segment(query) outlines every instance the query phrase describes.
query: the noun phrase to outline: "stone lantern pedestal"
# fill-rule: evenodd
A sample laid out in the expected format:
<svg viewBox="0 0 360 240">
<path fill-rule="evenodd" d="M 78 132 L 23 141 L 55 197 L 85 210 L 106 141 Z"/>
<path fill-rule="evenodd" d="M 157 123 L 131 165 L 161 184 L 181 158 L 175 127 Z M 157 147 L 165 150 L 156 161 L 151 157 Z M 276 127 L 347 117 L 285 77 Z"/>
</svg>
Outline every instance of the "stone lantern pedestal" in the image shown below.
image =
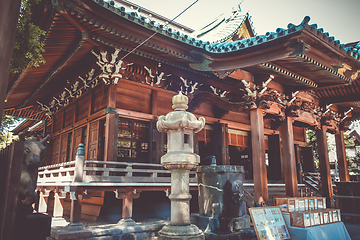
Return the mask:
<svg viewBox="0 0 360 240">
<path fill-rule="evenodd" d="M 163 166 L 171 171 L 171 193 L 169 197 L 171 201 L 171 219 L 170 224 L 163 227 L 159 232 L 159 239 L 187 239 L 191 240 L 200 239 L 205 239 L 204 235 L 196 225 L 192 225 L 190 221 L 190 204 L 191 196 L 189 192 L 189 174 L 190 170 L 198 165 L 200 161 L 200 157 L 194 153 L 194 133 L 199 132 L 205 125 L 205 120 L 202 116 L 198 119 L 191 113 L 186 111 L 188 107 L 188 98 L 180 93 L 173 97 L 172 101 L 174 110 L 165 116 L 160 116 L 157 125 L 157 129 L 161 132 L 167 132 L 168 141 L 167 142 L 167 153 L 160 159 Z"/>
</svg>

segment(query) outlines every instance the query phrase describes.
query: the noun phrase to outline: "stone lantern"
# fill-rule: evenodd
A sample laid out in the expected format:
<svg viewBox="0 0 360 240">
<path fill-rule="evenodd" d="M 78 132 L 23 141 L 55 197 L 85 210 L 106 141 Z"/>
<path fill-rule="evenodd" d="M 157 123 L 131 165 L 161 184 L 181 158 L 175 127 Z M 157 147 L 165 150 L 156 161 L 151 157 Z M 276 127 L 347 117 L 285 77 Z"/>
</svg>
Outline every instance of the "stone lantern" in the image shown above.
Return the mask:
<svg viewBox="0 0 360 240">
<path fill-rule="evenodd" d="M 160 116 L 157 125 L 157 129 L 161 132 L 167 132 L 167 153 L 161 157 L 161 162 L 163 166 L 171 171 L 171 193 L 169 197 L 171 201 L 171 220 L 170 224 L 163 227 L 159 232 L 159 239 L 205 239 L 204 235 L 200 229 L 195 225 L 191 224 L 190 219 L 190 204 L 191 196 L 189 192 L 189 174 L 190 170 L 197 166 L 200 161 L 200 156 L 194 153 L 194 134 L 202 130 L 205 125 L 205 120 L 202 116 L 198 119 L 191 113 L 186 111 L 188 108 L 188 98 L 179 91 L 179 94 L 173 97 L 172 100 L 174 110 L 165 116 Z"/>
</svg>

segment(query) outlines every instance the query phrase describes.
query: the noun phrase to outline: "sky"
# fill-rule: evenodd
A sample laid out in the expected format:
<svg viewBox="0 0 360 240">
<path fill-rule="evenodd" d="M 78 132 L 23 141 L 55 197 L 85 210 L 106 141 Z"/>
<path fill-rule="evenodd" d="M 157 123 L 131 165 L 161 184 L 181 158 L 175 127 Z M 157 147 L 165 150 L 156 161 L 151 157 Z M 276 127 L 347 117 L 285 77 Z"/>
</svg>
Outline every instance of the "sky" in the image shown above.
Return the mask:
<svg viewBox="0 0 360 240">
<path fill-rule="evenodd" d="M 359 25 L 360 21 L 360 0 L 263 0 L 198 0 L 195 4 L 178 18 L 175 21 L 195 30 L 209 23 L 222 13 L 230 11 L 242 1 L 241 5 L 241 9 L 244 14 L 247 12 L 252 16 L 253 27 L 258 35 L 262 35 L 268 32 L 275 32 L 277 28 L 286 28 L 289 22 L 296 25 L 300 24 L 305 16 L 310 16 L 310 24 L 316 23 L 318 27 L 323 29 L 342 43 L 346 43 L 360 41 L 360 29 Z M 196 0 L 129 0 L 129 1 L 168 18 L 172 19 L 194 2 Z"/>
</svg>

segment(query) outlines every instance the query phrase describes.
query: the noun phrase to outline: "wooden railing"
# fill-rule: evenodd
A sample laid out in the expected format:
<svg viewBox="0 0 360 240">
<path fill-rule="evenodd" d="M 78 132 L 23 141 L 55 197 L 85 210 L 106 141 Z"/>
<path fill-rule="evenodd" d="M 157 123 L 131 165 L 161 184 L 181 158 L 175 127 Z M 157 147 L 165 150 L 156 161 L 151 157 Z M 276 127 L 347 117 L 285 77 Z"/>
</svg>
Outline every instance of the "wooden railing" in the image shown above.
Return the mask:
<svg viewBox="0 0 360 240">
<path fill-rule="evenodd" d="M 303 175 L 303 181 L 309 189 L 305 189 L 311 196 L 316 195 L 321 195 L 321 180 L 320 173 L 313 173 L 309 172 Z M 335 182 L 338 181 L 339 177 L 339 175 L 337 174 L 332 174 L 331 176 L 334 194 L 333 195 L 337 194 L 336 193 L 336 187 Z"/>
<path fill-rule="evenodd" d="M 93 161 L 85 161 L 84 173 L 84 182 L 150 182 L 154 183 L 159 182 L 170 182 L 171 178 L 170 171 L 163 168 L 161 164 L 136 163 L 126 162 Z M 195 170 L 190 170 L 190 182 L 197 182 Z"/>
<path fill-rule="evenodd" d="M 65 162 L 57 164 L 39 167 L 38 170 L 38 177 L 37 184 L 38 186 L 49 185 L 53 185 L 60 186 L 62 185 L 71 183 L 73 180 L 75 168 L 75 161 L 70 161 L 72 162 Z"/>
<path fill-rule="evenodd" d="M 24 147 L 24 141 L 16 141 L 6 148 L 0 151 L 0 218 L 0 240 L 12 239 L 13 231 L 15 223 L 15 216 L 18 196 L 20 183 L 21 171 L 23 163 Z"/>
<path fill-rule="evenodd" d="M 86 160 L 84 164 L 83 173 L 83 183 L 97 183 L 101 182 L 106 183 L 106 182 L 117 183 L 171 183 L 171 178 L 170 171 L 163 168 L 161 164 L 136 163 L 128 162 L 118 162 L 102 161 Z M 74 178 L 75 167 L 75 161 L 40 167 L 38 175 L 38 186 L 54 185 L 59 186 L 66 185 L 72 182 Z M 190 182 L 197 182 L 195 169 L 190 171 Z"/>
</svg>

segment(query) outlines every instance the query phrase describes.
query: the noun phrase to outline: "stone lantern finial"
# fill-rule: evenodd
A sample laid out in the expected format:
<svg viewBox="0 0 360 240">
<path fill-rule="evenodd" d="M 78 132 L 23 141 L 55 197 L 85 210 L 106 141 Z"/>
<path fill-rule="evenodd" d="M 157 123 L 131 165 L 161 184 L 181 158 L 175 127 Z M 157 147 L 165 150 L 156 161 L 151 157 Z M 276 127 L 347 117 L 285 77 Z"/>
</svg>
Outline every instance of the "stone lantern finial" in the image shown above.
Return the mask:
<svg viewBox="0 0 360 240">
<path fill-rule="evenodd" d="M 180 90 L 179 93 L 180 94 L 173 96 L 172 101 L 172 107 L 175 111 L 180 110 L 184 111 L 188 109 L 188 98 L 185 94 L 184 96 Z"/>
</svg>

